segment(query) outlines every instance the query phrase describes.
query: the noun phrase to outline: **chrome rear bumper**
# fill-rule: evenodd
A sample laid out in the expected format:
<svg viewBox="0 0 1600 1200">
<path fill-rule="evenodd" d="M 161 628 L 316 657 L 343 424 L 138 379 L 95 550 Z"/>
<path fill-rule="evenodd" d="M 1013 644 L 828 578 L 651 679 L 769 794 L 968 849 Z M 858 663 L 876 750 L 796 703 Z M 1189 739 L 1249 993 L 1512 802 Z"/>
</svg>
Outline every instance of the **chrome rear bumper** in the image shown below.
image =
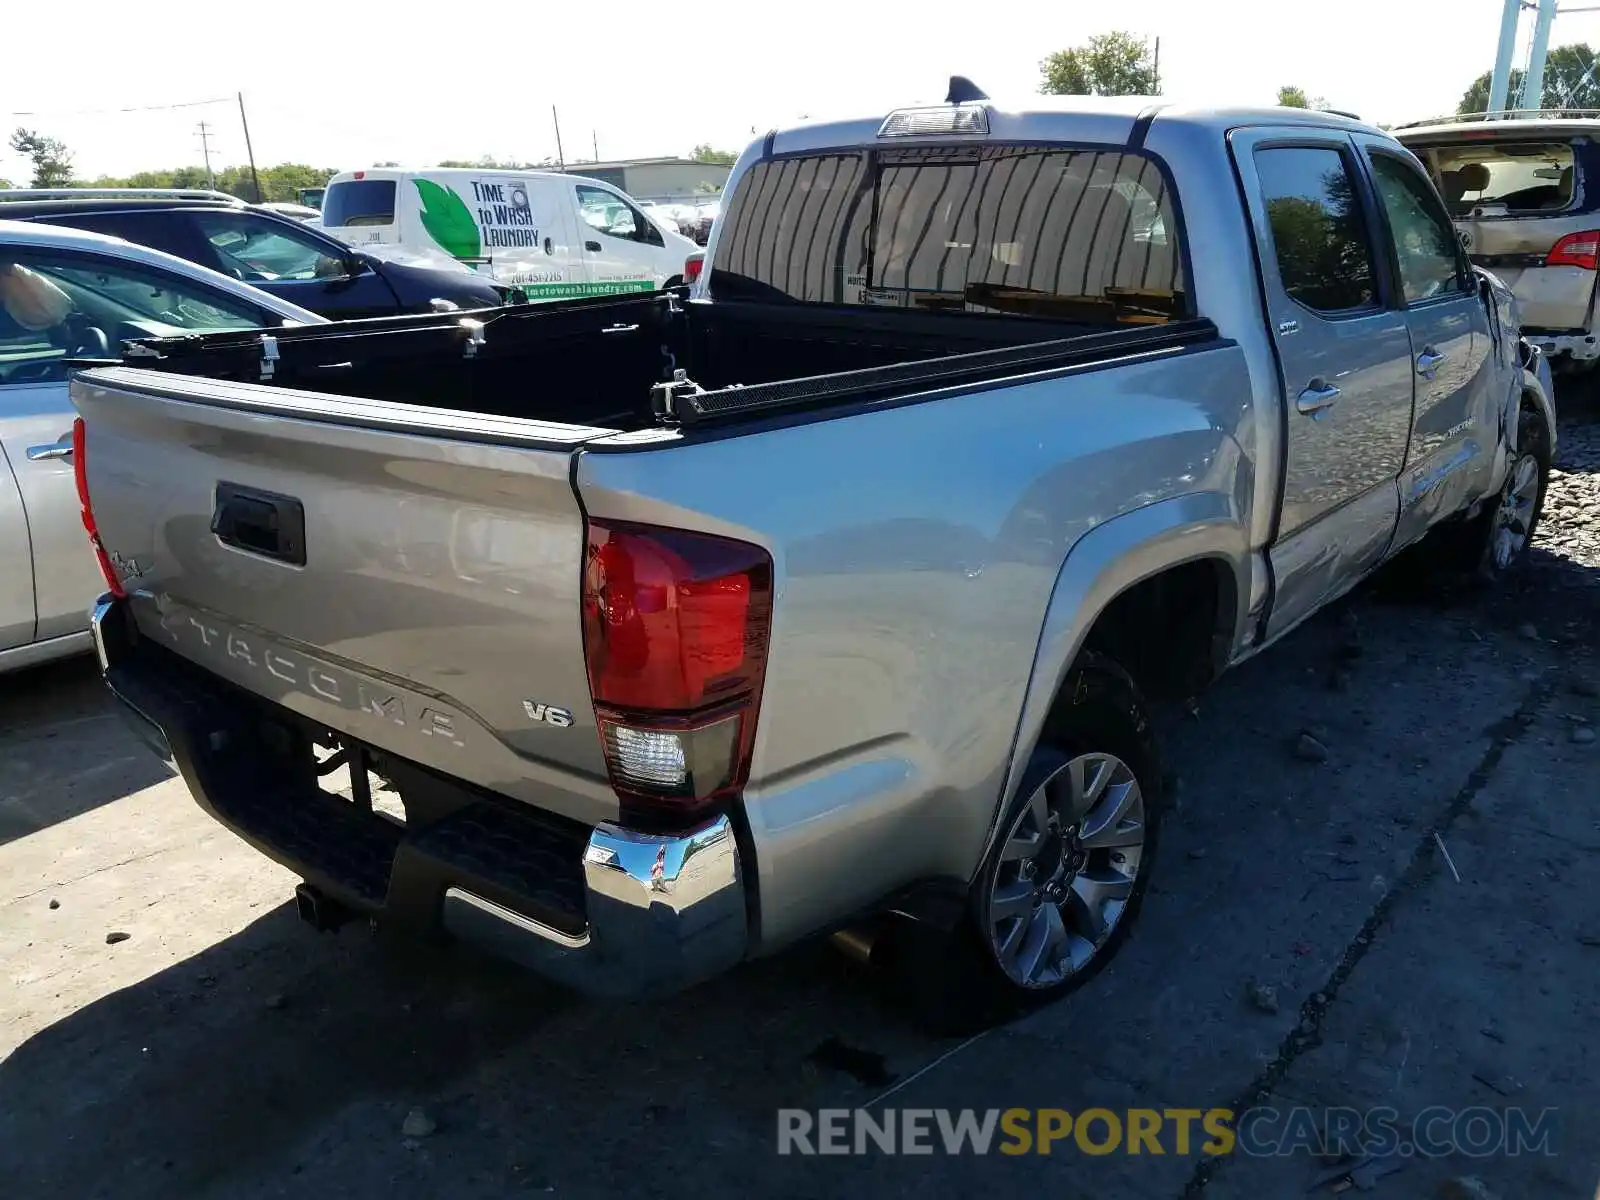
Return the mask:
<svg viewBox="0 0 1600 1200">
<path fill-rule="evenodd" d="M 93 607 L 90 626 L 104 676 L 138 738 L 181 773 L 200 806 L 251 844 L 351 909 L 469 941 L 578 990 L 597 995 L 627 996 L 676 990 L 726 970 L 746 956 L 749 944 L 744 871 L 732 822 L 722 815 L 689 832 L 653 835 L 602 824 L 589 830 L 586 842 L 544 831 L 516 801 L 483 796 L 451 816 L 420 828 L 402 827 L 261 771 L 248 737 L 229 724 L 229 708 L 266 703 L 187 663 L 175 674 L 171 651 L 144 649 L 124 602 L 106 596 Z M 446 840 L 442 826 L 481 807 L 484 820 L 463 820 Z M 526 828 L 536 844 L 505 846 Z M 475 842 L 474 829 L 490 829 Z M 553 868 L 540 878 L 539 864 Z"/>
</svg>

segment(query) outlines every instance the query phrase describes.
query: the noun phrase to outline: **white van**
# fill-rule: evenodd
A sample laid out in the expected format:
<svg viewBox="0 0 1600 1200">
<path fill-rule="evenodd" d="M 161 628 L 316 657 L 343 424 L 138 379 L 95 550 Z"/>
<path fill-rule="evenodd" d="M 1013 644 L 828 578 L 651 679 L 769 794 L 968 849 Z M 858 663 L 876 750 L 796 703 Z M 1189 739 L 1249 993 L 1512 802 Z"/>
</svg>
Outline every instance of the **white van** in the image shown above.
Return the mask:
<svg viewBox="0 0 1600 1200">
<path fill-rule="evenodd" d="M 341 173 L 330 180 L 322 203 L 321 226 L 348 244 L 387 257 L 460 260 L 501 283 L 519 288 L 529 300 L 557 299 L 657 289 L 683 282 L 686 261 L 699 247 L 666 222 L 650 218 L 639 204 L 606 183 L 576 175 L 547 172 L 441 168 L 421 170 L 376 168 Z"/>
</svg>

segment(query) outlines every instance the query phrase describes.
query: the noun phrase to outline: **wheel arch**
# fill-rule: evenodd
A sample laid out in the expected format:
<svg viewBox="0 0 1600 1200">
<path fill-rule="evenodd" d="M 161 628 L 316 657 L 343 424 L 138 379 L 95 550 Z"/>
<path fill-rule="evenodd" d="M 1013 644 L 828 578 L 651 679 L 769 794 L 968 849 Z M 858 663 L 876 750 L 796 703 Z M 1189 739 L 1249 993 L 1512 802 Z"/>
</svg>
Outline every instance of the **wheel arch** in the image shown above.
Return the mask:
<svg viewBox="0 0 1600 1200">
<path fill-rule="evenodd" d="M 1249 572 L 1248 531 L 1231 496 L 1218 493 L 1192 493 L 1153 503 L 1098 525 L 1073 546 L 1061 564 L 1045 613 L 1007 767 L 975 873 L 989 854 L 1008 800 L 1014 795 L 1075 662 L 1106 620 L 1124 611 L 1117 606 L 1141 602 L 1146 590 L 1185 574 L 1185 586 L 1208 580 L 1210 611 L 1208 639 L 1202 650 L 1212 676 L 1223 670 L 1248 618 Z"/>
</svg>

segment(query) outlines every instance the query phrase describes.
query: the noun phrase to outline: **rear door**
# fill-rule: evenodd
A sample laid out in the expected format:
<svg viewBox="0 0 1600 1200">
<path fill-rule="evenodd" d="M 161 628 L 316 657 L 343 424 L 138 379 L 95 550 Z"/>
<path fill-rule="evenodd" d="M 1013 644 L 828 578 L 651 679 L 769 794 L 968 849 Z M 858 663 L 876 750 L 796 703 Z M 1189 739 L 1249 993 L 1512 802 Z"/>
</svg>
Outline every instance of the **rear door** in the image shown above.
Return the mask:
<svg viewBox="0 0 1600 1200">
<path fill-rule="evenodd" d="M 1430 181 L 1410 158 L 1378 138 L 1357 137 L 1365 153 L 1387 233 L 1385 249 L 1404 309 L 1413 355 L 1415 399 L 1412 431 L 1401 490 L 1402 516 L 1396 543 L 1403 544 L 1419 538 L 1434 521 L 1457 510 L 1488 487 L 1500 417 L 1492 394 L 1495 375 L 1488 315 L 1475 278 L 1441 201 Z"/>
<path fill-rule="evenodd" d="M 1405 316 L 1390 307 L 1380 263 L 1381 227 L 1368 199 L 1356 146 L 1347 135 L 1333 132 L 1237 130 L 1230 137 L 1254 226 L 1263 287 L 1287 405 L 1284 478 L 1278 538 L 1270 554 L 1276 587 L 1268 636 L 1282 632 L 1345 589 L 1380 560 L 1392 537 L 1397 515 L 1397 485 L 1410 432 L 1413 394 L 1411 351 Z"/>
</svg>

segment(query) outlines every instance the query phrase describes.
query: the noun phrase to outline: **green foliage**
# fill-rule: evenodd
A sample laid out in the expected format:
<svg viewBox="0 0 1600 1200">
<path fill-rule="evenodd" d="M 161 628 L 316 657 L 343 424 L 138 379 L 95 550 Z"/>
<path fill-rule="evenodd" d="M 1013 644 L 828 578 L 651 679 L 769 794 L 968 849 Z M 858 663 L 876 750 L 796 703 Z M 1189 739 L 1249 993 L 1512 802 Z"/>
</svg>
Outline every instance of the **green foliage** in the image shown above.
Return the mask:
<svg viewBox="0 0 1600 1200">
<path fill-rule="evenodd" d="M 477 224 L 467 206 L 455 192 L 424 178 L 415 178 L 414 182 L 423 205 L 421 216 L 423 226 L 433 240 L 442 248 L 457 258 L 474 258 L 481 254 L 481 242 Z"/>
<path fill-rule="evenodd" d="M 31 159 L 34 172 L 31 186 L 37 188 L 58 188 L 70 186 L 74 183 L 71 162 L 72 155 L 62 141 L 19 126 L 8 141 L 15 152 Z"/>
<path fill-rule="evenodd" d="M 1064 95 L 1150 95 L 1156 93 L 1159 85 L 1149 44 L 1146 39 L 1119 30 L 1091 37 L 1085 45 L 1053 53 L 1041 62 L 1040 93 Z"/>
<path fill-rule="evenodd" d="M 262 195 L 258 196 L 249 165 L 223 167 L 215 172 L 215 189 L 253 202 L 270 201 L 294 202 L 300 189 L 324 186 L 336 171 L 331 168 L 318 168 L 303 164 L 285 163 L 259 169 Z M 191 189 L 209 187 L 205 170 L 195 165 L 170 169 L 142 171 L 128 176 L 99 176 L 88 185 L 95 187 L 180 188 Z"/>
<path fill-rule="evenodd" d="M 1311 107 L 1308 97 L 1303 88 L 1291 85 L 1279 87 L 1277 94 L 1277 102 L 1278 106 L 1306 109 Z"/>
<path fill-rule="evenodd" d="M 509 160 L 498 160 L 487 154 L 475 160 L 445 160 L 436 165 L 442 168 L 460 168 L 494 170 L 530 170 L 556 166 L 555 159 L 547 158 L 538 163 Z"/>
<path fill-rule="evenodd" d="M 714 149 L 709 143 L 703 143 L 695 146 L 689 156 L 694 162 L 727 166 L 731 166 L 737 161 L 737 153 Z"/>
<path fill-rule="evenodd" d="M 1547 57 L 1540 106 L 1547 109 L 1600 109 L 1600 71 L 1590 75 L 1596 53 L 1584 42 L 1552 48 Z M 1463 114 L 1487 112 L 1492 74 L 1486 71 L 1471 83 L 1459 104 L 1456 112 Z M 1526 72 L 1514 68 L 1510 73 L 1506 104 L 1510 108 L 1519 108 Z"/>
</svg>

